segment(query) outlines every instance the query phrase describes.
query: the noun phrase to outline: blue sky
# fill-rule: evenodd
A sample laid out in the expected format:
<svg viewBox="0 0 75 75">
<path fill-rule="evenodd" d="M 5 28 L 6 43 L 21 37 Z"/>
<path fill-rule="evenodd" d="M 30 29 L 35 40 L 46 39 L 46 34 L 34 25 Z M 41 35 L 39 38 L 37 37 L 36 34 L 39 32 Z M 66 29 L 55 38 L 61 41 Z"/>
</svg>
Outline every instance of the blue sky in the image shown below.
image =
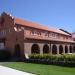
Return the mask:
<svg viewBox="0 0 75 75">
<path fill-rule="evenodd" d="M 60 28 L 64 29 L 70 32 L 71 32 L 75 31 L 75 0 L 0 0 L 0 13 L 2 13 L 4 11 L 9 13 L 13 15 L 14 16 L 25 19 L 30 21 L 35 22 L 46 25 L 46 26 Z"/>
</svg>

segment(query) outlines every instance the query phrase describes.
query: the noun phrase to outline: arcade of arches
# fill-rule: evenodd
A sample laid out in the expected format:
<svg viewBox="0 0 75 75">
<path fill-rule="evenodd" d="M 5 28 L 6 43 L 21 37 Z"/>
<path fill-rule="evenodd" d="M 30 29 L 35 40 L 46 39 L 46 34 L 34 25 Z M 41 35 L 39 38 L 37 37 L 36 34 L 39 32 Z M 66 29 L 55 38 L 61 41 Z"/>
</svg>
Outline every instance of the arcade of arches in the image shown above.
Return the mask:
<svg viewBox="0 0 75 75">
<path fill-rule="evenodd" d="M 38 53 L 40 53 L 40 49 L 38 45 L 37 44 L 33 44 L 31 50 L 32 55 L 34 53 L 40 54 Z"/>
<path fill-rule="evenodd" d="M 52 54 L 57 54 L 57 47 L 58 46 L 54 45 L 52 47 Z"/>
<path fill-rule="evenodd" d="M 43 54 L 49 53 L 49 46 L 47 44 L 43 46 Z"/>
<path fill-rule="evenodd" d="M 43 45 L 41 49 L 39 45 L 40 44 L 32 44 L 31 49 L 31 54 L 37 53 L 35 54 L 41 54 L 40 52 L 42 51 L 42 54 L 49 54 L 49 53 L 54 54 L 61 54 L 64 53 L 62 54 L 69 53 L 74 53 L 75 51 L 75 46 L 73 45 L 74 46 L 70 45 L 63 45 L 51 44 L 53 45 L 45 44 Z"/>
</svg>

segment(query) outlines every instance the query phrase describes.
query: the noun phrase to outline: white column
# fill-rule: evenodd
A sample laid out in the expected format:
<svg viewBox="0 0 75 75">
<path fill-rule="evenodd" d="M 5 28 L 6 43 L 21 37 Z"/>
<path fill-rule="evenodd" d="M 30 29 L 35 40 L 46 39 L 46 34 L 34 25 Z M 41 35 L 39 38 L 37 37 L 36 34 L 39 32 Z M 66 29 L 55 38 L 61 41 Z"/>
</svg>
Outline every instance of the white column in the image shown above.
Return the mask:
<svg viewBox="0 0 75 75">
<path fill-rule="evenodd" d="M 51 52 L 50 52 L 52 55 L 52 48 L 53 44 L 51 44 Z"/>
<path fill-rule="evenodd" d="M 74 54 L 74 45 L 72 45 L 72 51 Z"/>
<path fill-rule="evenodd" d="M 24 43 L 24 54 L 29 54 L 27 55 L 31 54 L 31 48 L 33 44 L 34 43 Z"/>
<path fill-rule="evenodd" d="M 68 53 L 70 53 L 70 47 L 69 49 L 70 45 L 68 45 Z"/>
<path fill-rule="evenodd" d="M 43 44 L 39 44 L 40 50 L 40 54 L 43 54 Z"/>
<path fill-rule="evenodd" d="M 57 46 L 57 54 L 59 54 L 59 45 L 55 45 Z"/>
<path fill-rule="evenodd" d="M 63 54 L 65 54 L 65 45 L 63 45 Z"/>
<path fill-rule="evenodd" d="M 72 53 L 74 53 L 74 45 L 72 45 Z"/>
</svg>

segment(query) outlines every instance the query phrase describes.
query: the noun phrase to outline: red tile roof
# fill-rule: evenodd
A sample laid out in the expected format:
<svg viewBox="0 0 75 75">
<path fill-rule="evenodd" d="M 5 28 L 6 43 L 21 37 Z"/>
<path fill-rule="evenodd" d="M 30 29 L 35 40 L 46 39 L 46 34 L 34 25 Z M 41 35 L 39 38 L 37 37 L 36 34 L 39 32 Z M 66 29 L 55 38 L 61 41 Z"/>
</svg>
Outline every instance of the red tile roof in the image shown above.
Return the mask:
<svg viewBox="0 0 75 75">
<path fill-rule="evenodd" d="M 27 21 L 22 19 L 16 18 L 14 18 L 14 22 L 17 24 L 19 24 L 25 26 L 31 27 L 44 30 L 50 31 L 61 34 L 68 35 L 70 35 L 56 28 L 50 28 L 46 26 L 40 24 Z"/>
<path fill-rule="evenodd" d="M 13 19 L 15 20 L 13 21 L 17 24 L 19 24 L 25 26 L 31 27 L 43 30 L 50 31 L 61 34 L 67 35 L 71 36 L 69 34 L 65 32 L 60 30 L 61 29 L 54 28 L 50 28 L 46 26 L 43 26 L 43 25 L 31 22 L 21 19 L 14 17 L 9 14 L 5 12 L 1 13 L 9 16 Z"/>
</svg>

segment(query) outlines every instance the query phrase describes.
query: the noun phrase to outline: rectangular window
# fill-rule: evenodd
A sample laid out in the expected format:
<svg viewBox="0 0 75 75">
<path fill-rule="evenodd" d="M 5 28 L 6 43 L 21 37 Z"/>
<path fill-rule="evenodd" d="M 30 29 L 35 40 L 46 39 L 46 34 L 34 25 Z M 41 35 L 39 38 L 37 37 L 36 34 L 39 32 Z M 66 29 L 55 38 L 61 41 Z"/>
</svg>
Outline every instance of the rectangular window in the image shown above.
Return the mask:
<svg viewBox="0 0 75 75">
<path fill-rule="evenodd" d="M 49 33 L 47 31 L 45 34 L 46 37 L 49 37 Z"/>
<path fill-rule="evenodd" d="M 4 49 L 4 43 L 0 43 L 0 49 Z"/>
</svg>

